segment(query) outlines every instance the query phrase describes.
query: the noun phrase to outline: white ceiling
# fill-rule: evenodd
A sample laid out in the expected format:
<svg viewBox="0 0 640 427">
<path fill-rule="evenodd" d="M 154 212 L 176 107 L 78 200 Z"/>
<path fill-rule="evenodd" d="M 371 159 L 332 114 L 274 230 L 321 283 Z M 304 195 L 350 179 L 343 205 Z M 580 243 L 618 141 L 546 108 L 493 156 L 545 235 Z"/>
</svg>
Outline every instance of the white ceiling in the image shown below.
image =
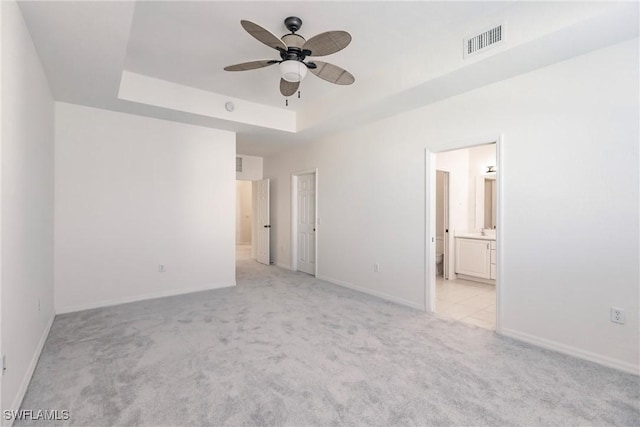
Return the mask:
<svg viewBox="0 0 640 427">
<path fill-rule="evenodd" d="M 637 36 L 637 3 L 523 2 L 335 2 L 331 1 L 259 2 L 176 1 L 106 2 L 26 1 L 20 6 L 50 82 L 56 100 L 231 130 L 238 132 L 238 151 L 245 154 L 266 155 L 282 149 L 355 124 L 393 114 L 533 69 L 627 38 Z M 242 72 L 224 72 L 223 66 L 252 60 L 277 58 L 277 52 L 258 42 L 241 28 L 240 19 L 249 19 L 280 36 L 287 32 L 282 20 L 291 15 L 302 17 L 303 25 L 299 33 L 307 38 L 327 30 L 347 30 L 354 39 L 345 50 L 320 59 L 343 67 L 356 76 L 356 83 L 350 87 L 333 85 L 309 74 L 301 84 L 302 99 L 292 98 L 287 108 L 278 88 L 279 78 L 277 66 Z M 237 99 L 293 111 L 297 113 L 298 133 L 288 133 L 227 119 L 220 116 L 190 113 L 117 98 L 124 70 Z M 462 38 L 488 25 L 507 22 L 507 42 L 486 56 L 464 61 L 462 57 Z M 608 32 L 606 37 L 598 39 L 584 36 L 595 30 Z"/>
<path fill-rule="evenodd" d="M 279 75 L 277 66 L 244 72 L 224 72 L 223 66 L 260 59 L 279 59 L 277 52 L 254 39 L 240 27 L 240 19 L 252 20 L 280 37 L 288 32 L 283 22 L 287 16 L 294 15 L 303 19 L 303 26 L 297 33 L 308 39 L 315 34 L 330 30 L 346 30 L 352 34 L 353 40 L 350 46 L 338 53 L 318 59 L 344 67 L 356 76 L 358 84 L 390 60 L 400 67 L 416 53 L 417 43 L 430 41 L 451 24 L 503 9 L 507 3 L 459 2 L 453 3 L 431 2 L 416 3 L 364 2 L 346 3 L 314 2 L 142 2 L 136 3 L 125 66 L 130 71 L 226 95 L 284 108 L 284 98 L 279 92 Z M 330 84 L 310 74 L 301 85 L 302 99 L 291 102 L 291 109 L 297 109 L 322 97 L 328 97 L 352 89 Z"/>
</svg>

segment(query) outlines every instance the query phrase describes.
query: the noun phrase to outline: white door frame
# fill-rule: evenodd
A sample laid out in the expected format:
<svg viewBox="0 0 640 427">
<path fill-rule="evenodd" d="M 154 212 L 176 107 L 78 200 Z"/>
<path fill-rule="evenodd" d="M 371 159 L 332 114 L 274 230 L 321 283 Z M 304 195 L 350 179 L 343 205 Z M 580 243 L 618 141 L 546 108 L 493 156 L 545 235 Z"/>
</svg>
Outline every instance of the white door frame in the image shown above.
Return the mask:
<svg viewBox="0 0 640 427">
<path fill-rule="evenodd" d="M 318 169 L 316 168 L 291 173 L 291 257 L 291 271 L 298 271 L 297 258 L 298 251 L 297 232 L 298 209 L 297 205 L 298 191 L 298 176 L 302 175 L 311 174 L 315 174 L 315 226 L 316 230 L 315 241 L 315 269 L 314 276 L 317 277 L 319 269 L 318 258 L 319 223 L 318 218 L 318 194 L 319 182 Z"/>
<path fill-rule="evenodd" d="M 486 144 L 495 141 L 496 145 L 497 217 L 498 227 L 496 231 L 497 256 L 496 289 L 496 333 L 502 333 L 502 292 L 505 248 L 504 241 L 505 230 L 504 213 L 504 181 L 505 177 L 503 148 L 505 140 L 504 135 L 500 133 L 499 137 L 479 138 L 460 144 L 455 144 L 456 148 L 448 151 L 463 149 Z M 426 256 L 425 299 L 425 308 L 427 312 L 435 313 L 436 278 L 435 265 L 435 244 L 436 232 L 435 228 L 436 190 L 436 153 L 426 149 L 425 156 L 426 174 L 425 179 L 426 187 L 426 227 L 425 252 Z"/>
</svg>

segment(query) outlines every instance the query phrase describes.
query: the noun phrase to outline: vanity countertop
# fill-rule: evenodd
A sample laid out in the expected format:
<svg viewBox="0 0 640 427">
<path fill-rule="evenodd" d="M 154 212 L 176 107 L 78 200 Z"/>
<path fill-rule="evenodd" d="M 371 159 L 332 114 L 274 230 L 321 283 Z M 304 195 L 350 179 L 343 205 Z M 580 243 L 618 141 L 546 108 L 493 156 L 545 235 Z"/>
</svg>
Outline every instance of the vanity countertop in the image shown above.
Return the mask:
<svg viewBox="0 0 640 427">
<path fill-rule="evenodd" d="M 493 241 L 497 240 L 495 235 L 483 235 L 479 233 L 463 233 L 461 234 L 456 234 L 455 237 L 458 238 L 466 238 L 484 240 L 488 240 Z"/>
</svg>

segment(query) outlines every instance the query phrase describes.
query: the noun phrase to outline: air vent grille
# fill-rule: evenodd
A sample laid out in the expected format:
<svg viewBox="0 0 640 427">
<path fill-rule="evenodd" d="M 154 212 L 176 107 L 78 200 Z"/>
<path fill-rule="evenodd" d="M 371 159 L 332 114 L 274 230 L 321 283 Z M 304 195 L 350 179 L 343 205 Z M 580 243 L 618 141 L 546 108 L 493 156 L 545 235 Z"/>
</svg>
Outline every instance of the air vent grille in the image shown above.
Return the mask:
<svg viewBox="0 0 640 427">
<path fill-rule="evenodd" d="M 241 157 L 236 157 L 236 172 L 242 172 L 243 170 L 243 158 Z"/>
<path fill-rule="evenodd" d="M 497 26 L 473 36 L 466 38 L 464 42 L 464 56 L 466 57 L 480 52 L 497 45 L 503 41 L 504 33 L 503 25 L 497 25 Z"/>
</svg>

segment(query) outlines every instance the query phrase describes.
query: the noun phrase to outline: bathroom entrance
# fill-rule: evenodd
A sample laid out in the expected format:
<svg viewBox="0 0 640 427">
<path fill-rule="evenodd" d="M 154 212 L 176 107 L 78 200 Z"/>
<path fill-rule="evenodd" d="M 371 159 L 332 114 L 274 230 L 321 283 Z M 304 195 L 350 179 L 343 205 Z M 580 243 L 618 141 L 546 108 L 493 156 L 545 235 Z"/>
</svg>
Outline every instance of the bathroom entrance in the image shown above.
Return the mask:
<svg viewBox="0 0 640 427">
<path fill-rule="evenodd" d="M 499 213 L 499 194 L 497 142 L 490 142 L 456 150 L 427 154 L 428 176 L 428 210 L 429 225 L 428 229 L 427 308 L 441 318 L 453 320 L 488 329 L 497 329 L 497 299 L 498 253 L 497 236 Z"/>
</svg>

